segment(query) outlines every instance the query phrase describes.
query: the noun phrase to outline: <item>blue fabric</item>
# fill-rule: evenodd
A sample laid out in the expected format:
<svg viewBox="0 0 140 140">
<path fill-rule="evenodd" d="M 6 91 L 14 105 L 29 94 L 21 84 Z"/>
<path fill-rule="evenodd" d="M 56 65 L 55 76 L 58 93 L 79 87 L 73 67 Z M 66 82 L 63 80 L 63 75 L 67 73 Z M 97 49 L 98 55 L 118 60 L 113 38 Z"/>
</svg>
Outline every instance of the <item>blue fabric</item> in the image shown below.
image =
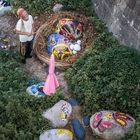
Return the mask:
<svg viewBox="0 0 140 140">
<path fill-rule="evenodd" d="M 52 52 L 52 48 L 56 45 L 57 45 L 60 35 L 58 34 L 51 34 L 48 38 L 48 53 L 50 54 Z"/>
<path fill-rule="evenodd" d="M 76 140 L 85 140 L 85 132 L 86 134 L 85 130 L 82 125 L 78 119 L 75 119 L 73 120 L 72 121 L 73 132 L 74 132 L 76 138 L 78 139 Z"/>
<path fill-rule="evenodd" d="M 69 104 L 70 102 L 71 106 L 75 106 L 79 104 L 78 103 L 76 99 L 72 98 L 71 97 L 68 101 Z"/>
</svg>

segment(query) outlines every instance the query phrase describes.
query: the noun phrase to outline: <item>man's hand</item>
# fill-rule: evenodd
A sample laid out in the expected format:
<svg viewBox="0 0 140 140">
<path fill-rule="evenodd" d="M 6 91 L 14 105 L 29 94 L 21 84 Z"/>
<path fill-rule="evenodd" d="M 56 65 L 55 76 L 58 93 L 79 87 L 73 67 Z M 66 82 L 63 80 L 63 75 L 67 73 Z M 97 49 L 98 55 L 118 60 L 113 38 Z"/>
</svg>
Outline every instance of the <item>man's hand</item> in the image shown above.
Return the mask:
<svg viewBox="0 0 140 140">
<path fill-rule="evenodd" d="M 30 33 L 33 35 L 35 35 L 35 32 L 33 31 Z"/>
<path fill-rule="evenodd" d="M 31 36 L 33 34 L 28 32 L 27 33 L 26 32 L 27 36 Z"/>
</svg>

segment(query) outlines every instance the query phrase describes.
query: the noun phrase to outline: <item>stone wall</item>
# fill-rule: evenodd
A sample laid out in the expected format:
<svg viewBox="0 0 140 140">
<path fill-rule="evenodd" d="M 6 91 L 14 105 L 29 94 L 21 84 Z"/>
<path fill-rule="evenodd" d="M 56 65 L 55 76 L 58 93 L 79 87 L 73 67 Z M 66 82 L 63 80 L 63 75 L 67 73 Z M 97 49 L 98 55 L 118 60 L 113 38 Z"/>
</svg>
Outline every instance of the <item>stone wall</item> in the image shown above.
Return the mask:
<svg viewBox="0 0 140 140">
<path fill-rule="evenodd" d="M 100 18 L 106 23 L 110 31 L 113 32 L 114 36 L 116 36 L 120 42 L 129 46 L 137 49 L 140 50 L 140 0 L 92 0 L 95 11 L 99 17 Z"/>
</svg>

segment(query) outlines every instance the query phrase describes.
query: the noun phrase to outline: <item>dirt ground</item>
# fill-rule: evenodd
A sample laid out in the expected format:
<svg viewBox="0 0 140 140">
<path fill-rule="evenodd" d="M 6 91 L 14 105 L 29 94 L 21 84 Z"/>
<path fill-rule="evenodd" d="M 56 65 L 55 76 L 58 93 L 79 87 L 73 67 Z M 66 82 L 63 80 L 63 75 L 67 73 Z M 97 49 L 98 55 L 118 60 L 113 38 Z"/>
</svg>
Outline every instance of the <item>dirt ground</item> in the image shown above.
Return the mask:
<svg viewBox="0 0 140 140">
<path fill-rule="evenodd" d="M 45 81 L 48 73 L 48 65 L 46 64 L 44 64 L 37 59 L 39 58 L 34 57 L 30 59 L 27 59 L 27 63 L 24 65 L 22 65 L 22 66 L 24 70 L 28 75 L 28 76 L 32 78 L 35 77 L 41 81 Z M 14 16 L 10 15 L 5 15 L 1 17 L 0 18 L 0 34 L 9 34 L 13 36 L 15 41 L 18 45 L 19 43 L 18 38 L 14 31 L 15 26 L 18 19 Z M 63 90 L 62 91 L 62 92 L 66 98 L 70 98 L 71 96 L 71 95 L 68 91 L 68 86 L 66 81 L 64 77 L 64 72 L 61 71 L 56 69 L 56 75 L 61 86 Z M 47 15 L 50 13 L 46 13 L 40 16 L 36 17 L 35 18 L 35 25 L 36 31 L 47 19 Z M 73 107 L 72 119 L 77 118 L 82 122 L 82 118 L 80 113 L 81 107 L 79 106 L 75 106 L 77 107 Z M 93 140 L 91 129 L 89 127 L 84 129 L 86 129 L 86 139 L 84 140 Z M 69 125 L 65 128 L 70 128 L 71 130 L 71 125 Z"/>
</svg>

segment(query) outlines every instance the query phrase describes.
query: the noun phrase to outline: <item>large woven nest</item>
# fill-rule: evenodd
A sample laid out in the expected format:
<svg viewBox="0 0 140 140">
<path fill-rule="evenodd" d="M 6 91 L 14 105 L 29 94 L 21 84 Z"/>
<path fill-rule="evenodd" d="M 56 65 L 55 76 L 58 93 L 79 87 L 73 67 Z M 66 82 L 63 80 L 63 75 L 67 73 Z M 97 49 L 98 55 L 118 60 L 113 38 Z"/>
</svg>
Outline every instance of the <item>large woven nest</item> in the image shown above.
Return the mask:
<svg viewBox="0 0 140 140">
<path fill-rule="evenodd" d="M 86 48 L 90 47 L 93 40 L 94 34 L 93 25 L 89 19 L 89 18 L 82 15 L 76 14 L 78 13 L 68 12 L 62 12 L 60 13 L 50 14 L 50 15 L 48 18 L 48 19 L 38 30 L 35 37 L 33 47 L 34 52 L 40 60 L 44 62 L 45 63 L 49 64 L 50 56 L 47 52 L 46 46 L 47 46 L 45 39 L 46 36 L 48 36 L 53 33 L 55 26 L 58 20 L 62 19 L 63 18 L 70 18 L 80 22 L 83 24 L 83 35 L 81 39 L 81 44 L 82 50 L 78 53 L 75 55 L 70 56 L 65 58 L 62 60 L 57 60 L 56 58 L 55 65 L 56 67 L 62 70 L 66 69 L 72 65 L 72 63 L 76 61 L 79 56 L 83 53 Z"/>
</svg>

